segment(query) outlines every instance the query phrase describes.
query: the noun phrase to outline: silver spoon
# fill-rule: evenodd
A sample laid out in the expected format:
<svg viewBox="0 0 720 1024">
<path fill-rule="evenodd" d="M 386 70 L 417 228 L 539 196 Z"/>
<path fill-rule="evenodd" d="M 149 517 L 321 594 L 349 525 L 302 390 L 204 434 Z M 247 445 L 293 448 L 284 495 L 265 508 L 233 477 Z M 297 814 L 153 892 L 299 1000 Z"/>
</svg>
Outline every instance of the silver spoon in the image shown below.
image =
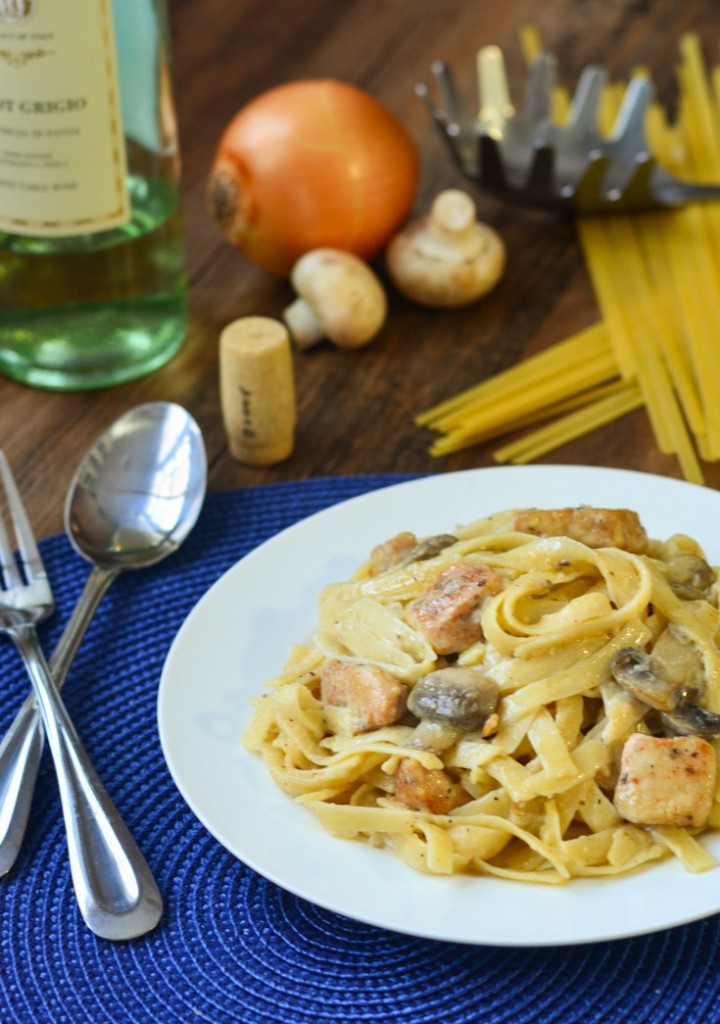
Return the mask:
<svg viewBox="0 0 720 1024">
<path fill-rule="evenodd" d="M 205 496 L 207 464 L 201 433 L 193 418 L 183 408 L 172 403 L 158 402 L 138 406 L 116 420 L 86 454 L 72 481 L 65 506 L 65 527 L 72 546 L 93 566 L 77 604 L 50 661 L 50 670 L 59 689 L 63 684 L 78 647 L 105 592 L 121 571 L 151 566 L 176 550 L 195 524 Z M 127 864 L 114 868 L 103 855 L 103 879 L 97 878 L 97 852 L 91 848 L 97 830 L 87 829 L 86 862 L 79 866 L 84 888 L 80 905 L 90 929 L 107 938 L 132 938 L 154 928 L 162 914 L 162 899 L 143 859 L 136 877 L 127 877 Z M 33 695 L 28 697 L 0 745 L 0 876 L 13 865 L 23 840 L 43 746 L 43 731 Z"/>
</svg>

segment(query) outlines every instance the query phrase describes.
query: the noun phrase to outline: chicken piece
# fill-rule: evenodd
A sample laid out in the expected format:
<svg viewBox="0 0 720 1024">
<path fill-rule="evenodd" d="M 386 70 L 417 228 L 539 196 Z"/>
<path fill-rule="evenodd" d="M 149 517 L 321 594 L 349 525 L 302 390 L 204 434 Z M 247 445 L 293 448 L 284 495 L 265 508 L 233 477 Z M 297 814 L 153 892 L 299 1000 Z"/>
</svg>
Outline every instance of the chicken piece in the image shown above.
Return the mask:
<svg viewBox="0 0 720 1024">
<path fill-rule="evenodd" d="M 467 563 L 458 563 L 448 567 L 438 575 L 429 589 L 412 603 L 405 617 L 410 626 L 422 633 L 438 654 L 445 655 L 459 652 L 482 638 L 480 618 L 481 607 L 486 599 L 498 593 L 504 585 L 504 578 L 486 566 L 478 566 Z"/>
<path fill-rule="evenodd" d="M 344 662 L 335 658 L 325 662 L 321 670 L 321 699 L 324 704 L 349 708 L 353 733 L 360 733 L 392 724 L 400 719 L 405 712 L 408 692 L 408 687 L 382 668 L 369 663 Z"/>
<path fill-rule="evenodd" d="M 620 773 L 614 796 L 614 805 L 623 818 L 635 824 L 653 826 L 688 826 L 701 827 L 706 825 L 713 801 L 716 782 L 716 755 L 710 743 L 699 736 L 657 737 L 636 733 L 626 741 L 622 752 Z"/>
<path fill-rule="evenodd" d="M 580 506 L 581 507 L 550 510 L 530 509 L 518 513 L 514 520 L 514 529 L 541 537 L 566 536 L 592 548 L 615 547 L 637 554 L 647 552 L 648 538 L 636 512 L 625 509 L 608 509 Z"/>
<path fill-rule="evenodd" d="M 440 815 L 448 814 L 455 808 L 466 802 L 469 798 L 462 786 L 452 780 L 448 774 L 441 769 L 428 769 L 412 758 L 405 758 L 400 762 L 395 778 L 395 797 L 409 809 Z"/>
<path fill-rule="evenodd" d="M 369 562 L 370 575 L 375 576 L 402 564 L 405 559 L 418 543 L 417 537 L 411 532 L 405 531 L 375 546 L 371 552 Z"/>
</svg>

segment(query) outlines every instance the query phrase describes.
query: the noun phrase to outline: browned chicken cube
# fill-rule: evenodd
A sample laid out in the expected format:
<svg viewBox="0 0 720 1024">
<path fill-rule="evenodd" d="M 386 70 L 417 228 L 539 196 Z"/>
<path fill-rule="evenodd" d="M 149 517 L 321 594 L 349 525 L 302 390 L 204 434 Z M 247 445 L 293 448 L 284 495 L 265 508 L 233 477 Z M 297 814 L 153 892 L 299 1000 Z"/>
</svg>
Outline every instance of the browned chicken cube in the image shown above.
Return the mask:
<svg viewBox="0 0 720 1024">
<path fill-rule="evenodd" d="M 468 795 L 458 783 L 454 782 L 446 772 L 441 769 L 428 769 L 412 758 L 405 758 L 400 762 L 395 778 L 395 794 L 397 799 L 410 809 L 440 815 L 445 815 L 468 800 Z"/>
<path fill-rule="evenodd" d="M 344 662 L 338 659 L 332 659 L 325 662 L 321 670 L 321 699 L 324 704 L 349 708 L 353 733 L 360 733 L 392 724 L 402 717 L 405 712 L 408 692 L 408 687 L 382 668 L 369 663 Z"/>
<path fill-rule="evenodd" d="M 375 576 L 402 564 L 405 559 L 418 543 L 417 537 L 412 532 L 404 531 L 377 545 L 371 551 L 369 562 L 370 575 Z"/>
<path fill-rule="evenodd" d="M 592 548 L 615 547 L 634 553 L 642 553 L 647 550 L 648 540 L 646 532 L 635 512 L 625 509 L 607 509 L 581 506 L 576 508 L 568 508 L 551 510 L 529 509 L 519 513 L 515 518 L 513 526 L 516 530 L 542 537 L 565 536 L 578 541 Z"/>
<path fill-rule="evenodd" d="M 716 782 L 716 755 L 710 743 L 698 736 L 658 737 L 635 733 L 626 741 L 622 752 L 620 774 L 614 797 L 615 806 L 623 818 L 635 824 L 653 826 L 704 826 L 707 822 L 713 801 Z"/>
<path fill-rule="evenodd" d="M 466 563 L 458 563 L 450 566 L 438 575 L 430 588 L 413 602 L 406 615 L 406 620 L 409 625 L 423 634 L 436 653 L 444 655 L 457 653 L 482 638 L 480 611 L 486 599 L 498 593 L 504 585 L 504 578 L 490 568 Z"/>
</svg>

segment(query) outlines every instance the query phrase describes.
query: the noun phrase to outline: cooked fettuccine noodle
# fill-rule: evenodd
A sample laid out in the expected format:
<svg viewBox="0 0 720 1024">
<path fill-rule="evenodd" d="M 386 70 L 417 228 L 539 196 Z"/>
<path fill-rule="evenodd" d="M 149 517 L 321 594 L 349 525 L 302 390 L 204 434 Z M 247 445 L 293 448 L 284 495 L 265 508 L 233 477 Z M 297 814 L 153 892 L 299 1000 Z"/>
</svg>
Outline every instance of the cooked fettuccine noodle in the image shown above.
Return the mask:
<svg viewBox="0 0 720 1024">
<path fill-rule="evenodd" d="M 720 823 L 716 770 L 720 716 L 720 665 L 717 578 L 696 542 L 680 533 L 664 542 L 649 540 L 636 515 L 628 510 L 515 510 L 491 516 L 422 543 L 408 532 L 379 545 L 351 581 L 329 585 L 319 597 L 318 629 L 311 643 L 295 647 L 281 675 L 259 699 L 244 744 L 262 757 L 278 787 L 311 810 L 330 833 L 387 848 L 416 869 L 439 874 L 470 872 L 532 882 L 561 883 L 575 876 L 615 875 L 674 854 L 693 872 L 715 864 L 696 836 Z"/>
</svg>

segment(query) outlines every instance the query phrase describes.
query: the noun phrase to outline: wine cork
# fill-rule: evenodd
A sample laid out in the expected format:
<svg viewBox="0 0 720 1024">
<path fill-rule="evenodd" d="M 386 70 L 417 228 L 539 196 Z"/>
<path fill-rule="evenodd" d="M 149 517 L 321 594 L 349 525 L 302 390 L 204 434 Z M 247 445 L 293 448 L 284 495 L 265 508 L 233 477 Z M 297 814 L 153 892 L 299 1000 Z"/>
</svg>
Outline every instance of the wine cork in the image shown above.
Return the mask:
<svg viewBox="0 0 720 1024">
<path fill-rule="evenodd" d="M 220 396 L 223 419 L 231 455 L 242 462 L 255 465 L 267 465 L 287 459 L 293 452 L 296 415 L 296 407 L 291 346 L 288 331 L 282 323 L 270 318 L 255 316 L 239 319 L 229 324 L 222 332 L 220 340 Z"/>
</svg>

